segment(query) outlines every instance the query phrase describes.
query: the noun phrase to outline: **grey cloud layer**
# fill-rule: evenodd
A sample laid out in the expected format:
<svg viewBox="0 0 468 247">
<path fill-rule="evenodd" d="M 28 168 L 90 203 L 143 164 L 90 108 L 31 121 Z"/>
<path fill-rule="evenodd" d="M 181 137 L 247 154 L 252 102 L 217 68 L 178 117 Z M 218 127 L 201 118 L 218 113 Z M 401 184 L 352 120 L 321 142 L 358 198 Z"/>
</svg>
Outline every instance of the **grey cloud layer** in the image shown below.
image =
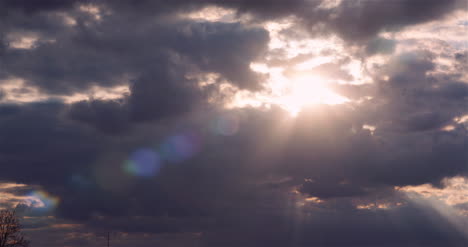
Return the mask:
<svg viewBox="0 0 468 247">
<path fill-rule="evenodd" d="M 62 200 L 54 213 L 25 207 L 24 213 L 36 216 L 54 214 L 61 220 L 81 223 L 94 230 L 197 236 L 195 241 L 189 236 L 182 246 L 324 246 L 464 246 L 468 241 L 466 234 L 438 211 L 428 206 L 422 206 L 397 191 L 393 187 L 429 183 L 440 186 L 442 178 L 467 175 L 466 126 L 452 119 L 467 114 L 468 83 L 463 80 L 465 51 L 451 55 L 452 65 L 460 67 L 460 74 L 443 74 L 436 71 L 437 62 L 430 50 L 394 55 L 396 42 L 377 37 L 380 31 L 399 30 L 409 25 L 436 20 L 461 6 L 458 1 L 423 1 L 415 0 L 342 2 L 334 9 L 319 8 L 319 1 L 205 1 L 91 1 L 4 1 L 0 3 L 0 42 L 0 78 L 19 77 L 48 95 L 69 95 L 84 91 L 95 85 L 107 87 L 130 83 L 130 93 L 117 100 L 91 100 L 70 104 L 59 102 L 39 102 L 24 104 L 1 104 L 0 109 L 0 180 L 39 186 Z M 220 81 L 226 81 L 237 90 L 263 91 L 264 76 L 250 70 L 250 62 L 262 58 L 268 48 L 269 33 L 255 23 L 291 15 L 298 17 L 302 27 L 317 36 L 336 33 L 348 43 L 365 45 L 365 55 L 391 55 L 390 62 L 369 72 L 374 82 L 369 85 L 336 85 L 336 90 L 355 101 L 337 106 L 319 106 L 306 109 L 293 119 L 284 111 L 275 107 L 267 110 L 254 108 L 227 110 L 218 105 L 227 96 L 220 93 Z M 152 177 L 133 176 L 124 169 L 126 160 L 136 151 L 142 149 L 163 150 L 167 138 L 182 136 L 191 137 L 199 148 L 184 159 L 164 158 L 160 172 Z M 233 8 L 240 14 L 247 13 L 255 16 L 253 23 L 209 23 L 177 19 L 170 13 L 197 9 L 209 4 Z M 12 32 L 37 34 L 40 42 L 32 49 L 11 49 L 5 36 Z M 314 69 L 329 76 L 347 80 L 352 77 L 338 68 L 344 61 L 335 61 Z M 355 205 L 376 203 L 375 199 L 404 203 L 391 209 L 358 210 Z M 79 3 L 98 4 L 103 12 L 101 21 L 78 9 Z M 207 87 L 200 87 L 196 76 L 215 72 L 221 76 L 217 82 Z M 228 134 L 220 132 L 231 119 L 239 130 Z M 81 238 L 66 243 L 72 246 L 93 245 L 89 239 Z M 76 19 L 76 26 L 67 25 L 58 13 L 66 13 Z M 303 197 L 316 197 L 324 202 L 300 204 Z M 367 124 L 377 128 L 372 132 L 361 127 Z M 440 129 L 449 124 L 454 127 L 450 132 Z"/>
</svg>

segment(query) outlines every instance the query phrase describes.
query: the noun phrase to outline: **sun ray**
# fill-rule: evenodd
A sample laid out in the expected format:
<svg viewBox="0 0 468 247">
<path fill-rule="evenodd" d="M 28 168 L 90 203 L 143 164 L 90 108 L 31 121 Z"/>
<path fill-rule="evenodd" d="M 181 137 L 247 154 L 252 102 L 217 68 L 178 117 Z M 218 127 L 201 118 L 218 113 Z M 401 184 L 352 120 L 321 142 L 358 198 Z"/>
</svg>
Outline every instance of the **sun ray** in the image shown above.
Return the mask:
<svg viewBox="0 0 468 247">
<path fill-rule="evenodd" d="M 287 91 L 289 91 L 278 99 L 278 104 L 282 107 L 287 110 L 293 115 L 297 115 L 301 110 L 304 107 L 317 104 L 325 104 L 332 105 L 346 103 L 348 99 L 335 93 L 331 89 L 327 88 L 326 83 L 323 79 L 317 76 L 299 76 L 291 78 L 287 83 L 288 85 Z"/>
</svg>

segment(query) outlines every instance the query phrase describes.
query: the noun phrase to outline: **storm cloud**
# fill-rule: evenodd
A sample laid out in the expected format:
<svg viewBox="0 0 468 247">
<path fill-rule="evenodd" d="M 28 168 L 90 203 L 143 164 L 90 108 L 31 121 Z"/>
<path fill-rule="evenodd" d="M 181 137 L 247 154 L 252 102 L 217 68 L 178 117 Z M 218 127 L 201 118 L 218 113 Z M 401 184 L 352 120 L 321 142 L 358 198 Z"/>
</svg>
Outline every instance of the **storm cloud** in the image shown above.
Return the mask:
<svg viewBox="0 0 468 247">
<path fill-rule="evenodd" d="M 416 24 L 421 31 L 464 10 L 463 0 L 431 1 L 409 0 L 383 1 L 216 1 L 93 1 L 1 1 L 0 10 L 0 207 L 14 207 L 22 214 L 26 232 L 35 246 L 92 246 L 104 239 L 103 232 L 115 232 L 115 246 L 332 246 L 465 246 L 468 242 L 466 200 L 446 203 L 428 198 L 431 191 L 408 193 L 408 189 L 423 185 L 444 189 L 452 178 L 467 178 L 467 156 L 468 76 L 466 72 L 466 49 L 448 39 L 401 38 L 400 33 L 410 32 Z M 273 100 L 277 93 L 274 82 L 277 71 L 285 72 L 282 82 L 299 73 L 317 75 L 318 79 L 303 79 L 308 84 L 326 83 L 327 87 L 347 100 L 336 104 L 305 104 L 293 115 L 282 102 Z M 332 48 L 321 49 L 319 44 L 304 53 L 301 38 L 321 39 Z M 298 44 L 288 43 L 285 37 L 295 32 L 301 35 L 290 38 Z M 272 66 L 271 70 L 254 69 L 256 64 Z M 311 87 L 309 96 L 313 97 L 314 90 L 324 94 L 319 87 Z M 287 27 L 275 33 L 275 28 L 285 22 Z M 274 47 L 280 40 L 288 45 Z M 286 52 L 295 45 L 297 53 Z"/>
</svg>

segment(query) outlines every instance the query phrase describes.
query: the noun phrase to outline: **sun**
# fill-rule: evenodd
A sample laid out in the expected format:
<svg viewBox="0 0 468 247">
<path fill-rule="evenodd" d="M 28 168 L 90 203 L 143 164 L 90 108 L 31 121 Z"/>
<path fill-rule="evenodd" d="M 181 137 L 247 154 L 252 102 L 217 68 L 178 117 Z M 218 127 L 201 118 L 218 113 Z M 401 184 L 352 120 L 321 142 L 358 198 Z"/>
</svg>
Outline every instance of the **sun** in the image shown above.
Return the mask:
<svg viewBox="0 0 468 247">
<path fill-rule="evenodd" d="M 285 78 L 285 89 L 282 95 L 276 100 L 277 104 L 289 112 L 295 117 L 303 108 L 311 105 L 324 104 L 332 105 L 346 103 L 348 99 L 337 94 L 327 87 L 327 81 L 320 77 L 315 75 L 303 75 L 299 76 L 294 76 L 291 78 Z"/>
<path fill-rule="evenodd" d="M 225 107 L 230 108 L 240 108 L 248 106 L 252 107 L 273 106 L 278 106 L 290 113 L 293 116 L 297 116 L 303 108 L 313 105 L 335 105 L 349 102 L 349 99 L 334 92 L 329 86 L 333 81 L 316 73 L 312 73 L 305 71 L 295 71 L 293 74 L 286 72 L 285 68 L 277 67 L 271 68 L 264 64 L 252 64 L 251 67 L 253 71 L 269 75 L 268 81 L 264 83 L 266 90 L 259 92 L 252 92 L 240 91 L 235 94 L 233 100 Z"/>
</svg>

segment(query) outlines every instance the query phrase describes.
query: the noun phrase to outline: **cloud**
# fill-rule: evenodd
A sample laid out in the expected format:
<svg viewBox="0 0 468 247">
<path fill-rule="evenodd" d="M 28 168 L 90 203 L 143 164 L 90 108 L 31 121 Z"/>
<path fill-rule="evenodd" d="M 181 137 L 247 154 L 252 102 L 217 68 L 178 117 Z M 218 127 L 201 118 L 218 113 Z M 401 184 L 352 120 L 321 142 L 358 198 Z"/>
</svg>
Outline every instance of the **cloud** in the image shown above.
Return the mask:
<svg viewBox="0 0 468 247">
<path fill-rule="evenodd" d="M 27 51 L 15 51 L 7 52 L 2 59 L 8 76 L 20 76 L 32 84 L 52 93 L 61 94 L 85 89 L 95 84 L 102 86 L 112 86 L 123 82 L 118 79 L 127 75 L 139 77 L 146 68 L 160 68 L 160 72 L 165 73 L 165 67 L 179 62 L 181 68 L 192 66 L 203 71 L 220 73 L 234 84 L 242 88 L 256 88 L 257 79 L 255 73 L 250 71 L 249 62 L 260 54 L 268 39 L 267 33 L 254 29 L 244 29 L 236 24 L 173 23 L 174 27 L 170 29 L 154 24 L 145 29 L 133 30 L 128 27 L 130 32 L 121 32 L 113 28 L 110 22 L 91 28 L 84 27 L 83 32 L 73 33 L 65 32 L 66 37 Z M 181 69 L 180 73 L 188 72 Z M 105 36 L 97 33 L 104 32 Z"/>
<path fill-rule="evenodd" d="M 25 184 L 25 189 L 8 191 L 5 206 L 13 206 L 31 195 L 42 203 L 17 205 L 29 234 L 41 245 L 46 237 L 57 239 L 52 245 L 91 246 L 94 238 L 103 241 L 103 236 L 94 232 L 119 232 L 116 245 L 225 246 L 446 246 L 464 246 L 468 241 L 466 233 L 458 226 L 466 221 L 463 203 L 457 203 L 458 212 L 445 203 L 411 197 L 400 189 L 421 185 L 451 189 L 444 181 L 452 177 L 466 177 L 466 123 L 460 120 L 467 114 L 466 101 L 468 90 L 464 65 L 466 50 L 450 43 L 421 37 L 403 38 L 397 33 L 413 25 L 434 22 L 460 8 L 459 1 L 398 0 L 384 3 L 373 1 L 337 1 L 335 5 L 326 5 L 324 1 L 201 1 L 122 1 L 47 1 L 43 2 L 3 1 L 0 8 L 10 10 L 0 17 L 0 76 L 3 89 L 0 106 L 0 181 Z M 274 68 L 292 71 L 300 62 L 306 72 L 331 79 L 330 88 L 351 99 L 343 104 L 306 106 L 294 117 L 273 103 L 252 107 L 225 107 L 239 93 L 270 95 L 272 90 L 267 82 L 273 72 L 258 73 L 250 68 L 257 61 L 268 63 Z M 286 45 L 299 49 L 295 54 L 287 54 L 288 47 L 270 49 L 274 31 L 265 24 L 290 17 L 291 21 L 280 35 L 301 33 Z M 181 13 L 192 13 L 212 4 L 236 12 L 230 21 L 181 18 Z M 308 36 L 320 40 L 305 49 L 299 40 Z M 334 34 L 342 39 L 337 47 L 332 43 Z M 356 75 L 366 79 L 357 85 Z"/>
<path fill-rule="evenodd" d="M 412 25 L 425 22 L 442 17 L 454 10 L 463 6 L 460 1 L 454 0 L 443 3 L 439 1 L 403 0 L 391 1 L 393 2 L 384 3 L 373 1 L 366 1 L 356 2 L 344 1 L 337 7 L 336 14 L 330 21 L 330 27 L 338 32 L 343 38 L 352 42 L 369 39 L 376 35 L 382 31 L 394 31 Z"/>
<path fill-rule="evenodd" d="M 338 200 L 343 207 L 356 198 L 372 197 L 382 191 L 391 190 L 396 185 L 400 186 L 427 183 L 438 183 L 440 179 L 465 172 L 463 137 L 437 130 L 420 134 L 393 135 L 376 131 L 373 136 L 368 130 L 353 127 L 362 126 L 359 119 L 352 118 L 354 114 L 341 106 L 313 109 L 302 113 L 291 123 L 278 123 L 278 117 L 287 118 L 287 112 L 259 112 L 255 110 L 240 110 L 229 113 L 240 120 L 238 130 L 233 136 L 222 135 L 212 129 L 212 122 L 221 112 L 195 119 L 185 117 L 184 126 L 177 127 L 173 125 L 135 129 L 131 136 L 121 138 L 117 145 L 113 143 L 116 138 L 93 131 L 88 135 L 80 134 L 80 139 L 72 139 L 66 146 L 60 141 L 64 133 L 80 130 L 85 133 L 86 127 L 78 125 L 63 125 L 58 133 L 46 129 L 58 129 L 57 124 L 41 125 L 37 114 L 39 106 L 31 106 L 34 112 L 21 111 L 15 115 L 10 115 L 11 123 L 34 117 L 34 125 L 23 137 L 13 132 L 17 142 L 31 137 L 39 143 L 47 142 L 60 144 L 60 154 L 56 154 L 57 146 L 44 145 L 38 150 L 28 153 L 28 160 L 18 162 L 11 158 L 8 164 L 34 171 L 34 176 L 23 182 L 41 185 L 60 199 L 56 215 L 100 229 L 112 228 L 124 232 L 149 232 L 160 233 L 207 232 L 207 244 L 226 235 L 217 228 L 233 234 L 238 231 L 248 244 L 285 243 L 292 240 L 288 224 L 289 213 L 302 200 L 291 196 L 291 191 L 296 187 L 303 196 L 314 196 L 326 201 L 323 210 L 333 210 L 332 200 Z M 163 162 L 160 172 L 148 177 L 126 172 L 125 165 L 131 154 L 143 146 L 155 151 Z M 165 148 L 165 140 L 173 140 L 170 133 L 180 137 L 184 133 L 198 133 L 200 149 L 191 156 L 181 156 L 184 149 Z M 306 233 L 318 227 L 306 220 L 298 226 L 303 235 L 299 241 L 303 243 L 317 243 Z M 268 221 L 269 230 L 254 236 L 246 235 L 244 224 L 236 223 L 238 218 L 249 219 L 252 229 L 262 229 Z M 346 238 L 342 242 L 365 243 L 379 243 L 379 238 L 366 239 L 362 236 Z M 413 232 L 400 233 L 398 224 L 392 229 L 401 241 L 406 241 L 402 234 L 411 234 L 411 242 L 423 241 Z M 28 149 L 23 145 L 19 146 L 10 141 L 9 153 L 4 146 L 1 152 L 12 157 L 19 150 Z M 419 230 L 427 219 L 421 215 L 413 221 L 409 219 L 399 224 L 413 224 Z M 330 227 L 323 230 L 322 241 L 333 243 L 331 231 L 337 224 L 331 223 Z M 459 242 L 464 239 L 454 233 L 430 241 L 441 242 L 448 240 Z M 405 219 L 406 209 L 390 209 L 397 215 L 365 217 L 398 217 Z M 361 220 L 362 215 L 356 212 L 349 220 L 350 226 Z M 384 226 L 386 220 L 374 222 L 384 227 L 374 230 L 377 235 L 387 231 Z M 4 179 L 21 179 L 12 175 L 14 170 L 2 174 Z M 432 225 L 426 230 L 440 236 L 440 229 Z M 312 202 L 310 211 L 304 207 L 304 213 L 319 214 Z M 98 148 L 95 152 L 84 151 L 87 146 Z M 269 237 L 272 231 L 277 231 L 279 239 Z M 347 225 L 341 227 L 340 234 L 350 229 Z M 289 131 L 286 136 L 278 135 L 277 131 Z M 77 156 L 71 164 L 70 155 L 75 152 Z M 356 210 L 350 205 L 340 210 Z M 45 105 L 41 114 L 49 115 Z M 29 162 L 38 159 L 54 162 Z M 265 212 L 255 217 L 258 209 Z M 418 211 L 417 207 L 410 207 L 411 212 Z M 34 132 L 39 131 L 45 135 L 37 136 Z M 382 198 L 394 197 L 384 193 Z M 432 135 L 438 135 L 440 139 L 433 139 Z M 222 220 L 216 224 L 211 219 Z M 320 223 L 331 219 L 323 218 Z M 179 145 L 192 145 L 187 142 Z"/>
</svg>

